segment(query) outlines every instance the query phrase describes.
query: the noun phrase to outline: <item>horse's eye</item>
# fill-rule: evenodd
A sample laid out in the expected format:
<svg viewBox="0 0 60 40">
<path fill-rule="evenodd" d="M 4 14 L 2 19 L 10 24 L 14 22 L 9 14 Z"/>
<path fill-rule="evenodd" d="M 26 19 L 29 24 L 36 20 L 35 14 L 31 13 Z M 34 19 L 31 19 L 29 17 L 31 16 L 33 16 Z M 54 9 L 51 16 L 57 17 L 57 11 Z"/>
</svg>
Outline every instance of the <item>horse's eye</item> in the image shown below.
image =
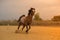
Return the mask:
<svg viewBox="0 0 60 40">
<path fill-rule="evenodd" d="M 31 10 L 34 12 L 36 10 Z"/>
</svg>

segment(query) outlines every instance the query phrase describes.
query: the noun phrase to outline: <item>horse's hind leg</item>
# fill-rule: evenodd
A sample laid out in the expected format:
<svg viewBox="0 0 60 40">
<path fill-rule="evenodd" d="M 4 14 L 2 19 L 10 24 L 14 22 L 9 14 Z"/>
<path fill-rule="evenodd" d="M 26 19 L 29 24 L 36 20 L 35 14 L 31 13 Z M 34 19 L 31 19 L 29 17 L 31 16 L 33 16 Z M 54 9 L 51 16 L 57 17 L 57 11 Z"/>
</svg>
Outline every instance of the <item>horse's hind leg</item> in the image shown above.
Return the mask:
<svg viewBox="0 0 60 40">
<path fill-rule="evenodd" d="M 29 24 L 29 27 L 28 32 L 31 28 L 31 27 Z"/>
<path fill-rule="evenodd" d="M 23 25 L 22 32 L 25 27 L 25 25 Z"/>
<path fill-rule="evenodd" d="M 17 30 L 18 28 L 18 31 L 21 25 L 19 22 Z"/>
<path fill-rule="evenodd" d="M 27 28 L 26 32 L 28 33 L 28 26 L 26 26 L 26 30 Z"/>
</svg>

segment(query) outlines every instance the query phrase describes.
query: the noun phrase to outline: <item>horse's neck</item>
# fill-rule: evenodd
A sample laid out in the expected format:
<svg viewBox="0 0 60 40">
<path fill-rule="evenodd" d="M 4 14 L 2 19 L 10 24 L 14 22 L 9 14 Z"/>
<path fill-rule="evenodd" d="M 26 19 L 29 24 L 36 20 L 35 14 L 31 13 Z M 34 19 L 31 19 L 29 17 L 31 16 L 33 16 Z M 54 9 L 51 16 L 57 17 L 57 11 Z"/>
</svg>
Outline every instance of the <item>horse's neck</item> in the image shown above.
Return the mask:
<svg viewBox="0 0 60 40">
<path fill-rule="evenodd" d="M 28 15 L 28 16 L 31 20 L 33 17 L 33 15 Z"/>
</svg>

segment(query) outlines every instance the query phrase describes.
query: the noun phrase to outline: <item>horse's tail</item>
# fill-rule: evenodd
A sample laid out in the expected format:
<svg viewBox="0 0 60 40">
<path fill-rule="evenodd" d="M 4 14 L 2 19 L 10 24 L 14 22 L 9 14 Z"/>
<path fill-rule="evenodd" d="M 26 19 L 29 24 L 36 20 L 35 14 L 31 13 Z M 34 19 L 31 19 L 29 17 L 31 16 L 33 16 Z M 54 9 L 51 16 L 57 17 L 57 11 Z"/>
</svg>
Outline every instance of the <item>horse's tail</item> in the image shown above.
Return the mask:
<svg viewBox="0 0 60 40">
<path fill-rule="evenodd" d="M 20 16 L 17 22 L 19 22 L 23 16 L 24 17 L 26 16 L 24 15 Z"/>
</svg>

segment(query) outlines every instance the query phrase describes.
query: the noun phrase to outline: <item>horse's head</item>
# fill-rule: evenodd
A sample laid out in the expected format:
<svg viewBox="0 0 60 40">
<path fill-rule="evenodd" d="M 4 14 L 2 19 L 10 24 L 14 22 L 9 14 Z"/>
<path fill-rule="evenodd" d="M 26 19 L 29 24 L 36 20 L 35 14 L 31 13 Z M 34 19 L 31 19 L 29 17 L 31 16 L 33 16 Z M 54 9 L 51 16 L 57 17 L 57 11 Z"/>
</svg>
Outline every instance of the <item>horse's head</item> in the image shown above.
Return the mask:
<svg viewBox="0 0 60 40">
<path fill-rule="evenodd" d="M 31 15 L 33 16 L 35 12 L 35 8 L 31 8 Z"/>
</svg>

